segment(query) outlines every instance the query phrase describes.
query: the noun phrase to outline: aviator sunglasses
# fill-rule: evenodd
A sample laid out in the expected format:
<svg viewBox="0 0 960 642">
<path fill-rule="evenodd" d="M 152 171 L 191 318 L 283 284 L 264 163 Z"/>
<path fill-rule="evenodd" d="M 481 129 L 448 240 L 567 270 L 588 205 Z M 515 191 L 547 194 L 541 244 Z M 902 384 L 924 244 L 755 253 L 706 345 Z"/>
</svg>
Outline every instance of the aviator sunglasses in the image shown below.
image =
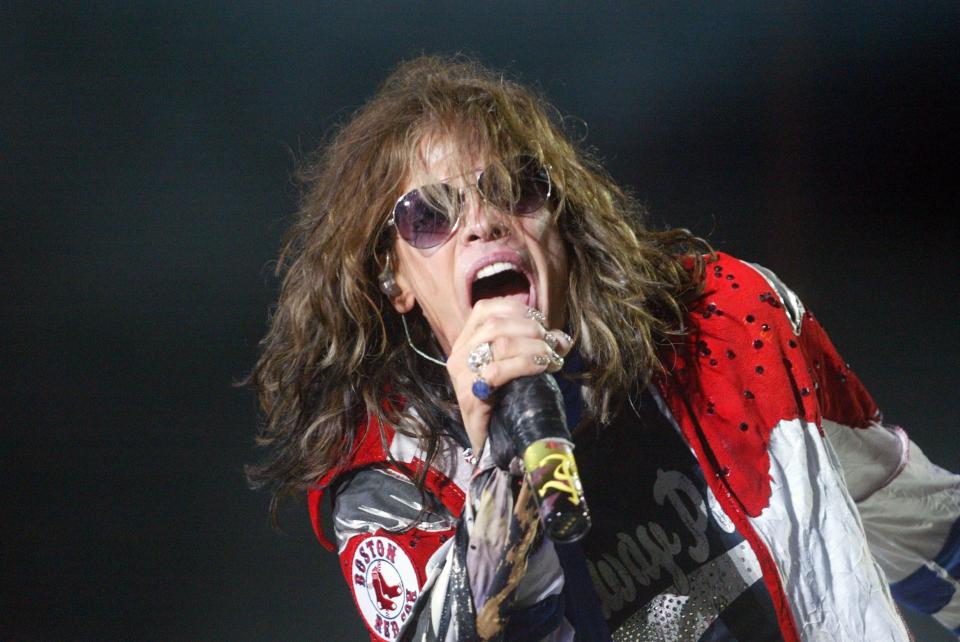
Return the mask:
<svg viewBox="0 0 960 642">
<path fill-rule="evenodd" d="M 442 244 L 456 231 L 462 217 L 467 190 L 457 188 L 444 182 L 414 188 L 399 198 L 387 223 L 395 226 L 400 236 L 410 245 L 419 249 L 427 249 Z M 520 156 L 510 165 L 514 167 L 509 175 L 509 181 L 496 181 L 492 167 L 480 172 L 476 180 L 476 188 L 483 201 L 502 211 L 513 215 L 528 216 L 538 211 L 549 199 L 552 187 L 548 170 L 534 156 Z M 505 182 L 509 189 L 501 188 Z"/>
</svg>

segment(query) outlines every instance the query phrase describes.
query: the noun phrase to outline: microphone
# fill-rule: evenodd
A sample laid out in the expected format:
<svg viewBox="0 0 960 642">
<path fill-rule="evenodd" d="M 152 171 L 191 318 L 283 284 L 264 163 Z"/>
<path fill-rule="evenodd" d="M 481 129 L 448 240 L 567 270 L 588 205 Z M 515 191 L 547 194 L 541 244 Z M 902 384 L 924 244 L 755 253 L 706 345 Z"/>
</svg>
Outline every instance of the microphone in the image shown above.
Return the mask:
<svg viewBox="0 0 960 642">
<path fill-rule="evenodd" d="M 515 453 L 522 458 L 527 481 L 534 494 L 545 533 L 553 541 L 561 543 L 574 542 L 584 537 L 589 529 L 591 522 L 573 452 L 573 445 L 566 424 L 562 395 L 555 381 L 547 373 L 512 380 L 500 388 L 500 397 L 492 415 L 489 430 L 492 451 L 498 464 L 505 469 Z"/>
</svg>

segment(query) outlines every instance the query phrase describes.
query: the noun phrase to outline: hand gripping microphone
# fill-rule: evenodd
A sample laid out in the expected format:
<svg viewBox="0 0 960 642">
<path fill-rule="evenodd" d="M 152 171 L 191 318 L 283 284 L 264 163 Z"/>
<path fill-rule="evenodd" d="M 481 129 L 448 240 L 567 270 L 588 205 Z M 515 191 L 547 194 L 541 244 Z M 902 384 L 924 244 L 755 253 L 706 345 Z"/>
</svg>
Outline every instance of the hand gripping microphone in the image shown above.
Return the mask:
<svg viewBox="0 0 960 642">
<path fill-rule="evenodd" d="M 534 494 L 545 533 L 552 540 L 561 543 L 577 541 L 586 535 L 591 522 L 573 454 L 573 446 L 566 424 L 562 395 L 553 378 L 545 374 L 515 379 L 500 388 L 500 398 L 491 418 L 490 429 L 491 446 L 495 459 L 505 467 L 515 453 L 522 458 L 527 481 Z"/>
</svg>

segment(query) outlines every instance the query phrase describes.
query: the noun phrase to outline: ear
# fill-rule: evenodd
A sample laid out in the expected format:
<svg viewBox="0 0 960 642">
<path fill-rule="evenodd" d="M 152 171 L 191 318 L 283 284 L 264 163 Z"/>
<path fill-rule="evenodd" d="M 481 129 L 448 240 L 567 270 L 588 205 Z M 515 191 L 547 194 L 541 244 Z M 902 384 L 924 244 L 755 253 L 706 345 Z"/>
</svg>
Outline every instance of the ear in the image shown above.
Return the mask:
<svg viewBox="0 0 960 642">
<path fill-rule="evenodd" d="M 390 256 L 388 255 L 386 259 L 386 263 L 383 269 L 378 276 L 378 280 L 381 292 L 388 298 L 393 306 L 399 313 L 404 314 L 412 309 L 415 302 L 415 297 L 413 294 L 405 275 L 397 275 L 393 270 L 391 266 Z"/>
<path fill-rule="evenodd" d="M 405 314 L 413 309 L 416 303 L 416 299 L 409 282 L 402 270 L 394 274 L 397 288 L 389 298 L 396 311 L 401 314 Z"/>
</svg>

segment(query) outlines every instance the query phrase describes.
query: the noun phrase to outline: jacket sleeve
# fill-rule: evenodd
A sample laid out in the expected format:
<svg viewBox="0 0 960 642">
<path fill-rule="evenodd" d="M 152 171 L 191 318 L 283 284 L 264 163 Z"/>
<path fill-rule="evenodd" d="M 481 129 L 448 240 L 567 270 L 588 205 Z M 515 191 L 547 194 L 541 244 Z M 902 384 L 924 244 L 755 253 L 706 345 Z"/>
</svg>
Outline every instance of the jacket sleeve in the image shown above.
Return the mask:
<svg viewBox="0 0 960 642">
<path fill-rule="evenodd" d="M 509 586 L 512 565 L 505 562 L 507 550 L 515 550 L 523 533 L 514 520 L 514 477 L 492 466 L 475 476 L 463 515 L 458 520 L 426 491 L 421 492 L 409 479 L 388 467 L 363 467 L 335 485 L 333 514 L 342 570 L 372 640 L 457 640 L 477 638 L 477 627 L 495 621 L 509 611 L 509 626 L 521 626 L 528 630 L 548 633 L 562 626 L 562 573 L 551 545 L 541 545 L 522 555 L 528 565 L 518 585 Z"/>
<path fill-rule="evenodd" d="M 333 520 L 341 568 L 362 620 L 373 641 L 397 640 L 409 622 L 413 622 L 440 570 L 445 565 L 446 553 L 452 543 L 457 521 L 444 506 L 427 491 L 421 491 L 403 474 L 385 466 L 370 466 L 357 470 L 333 484 Z"/>
<path fill-rule="evenodd" d="M 897 601 L 918 611 L 929 614 L 960 637 L 960 528 L 960 477 L 932 464 L 918 446 L 907 439 L 902 430 L 876 423 L 866 430 L 844 435 L 838 450 L 847 477 L 856 480 L 878 467 L 864 464 L 862 453 L 885 448 L 891 459 L 898 454 L 903 464 L 887 479 L 880 480 L 885 475 L 874 475 L 870 486 L 859 486 L 858 506 L 871 549 L 891 583 L 891 592 Z"/>
<path fill-rule="evenodd" d="M 818 371 L 821 425 L 839 462 L 849 491 L 857 505 L 870 549 L 891 584 L 891 593 L 898 602 L 914 610 L 930 615 L 960 637 L 960 477 L 933 464 L 901 428 L 886 424 L 865 387 L 842 359 L 815 318 L 804 310 L 798 298 L 767 270 L 759 268 L 778 291 L 795 324 L 807 359 Z"/>
</svg>

